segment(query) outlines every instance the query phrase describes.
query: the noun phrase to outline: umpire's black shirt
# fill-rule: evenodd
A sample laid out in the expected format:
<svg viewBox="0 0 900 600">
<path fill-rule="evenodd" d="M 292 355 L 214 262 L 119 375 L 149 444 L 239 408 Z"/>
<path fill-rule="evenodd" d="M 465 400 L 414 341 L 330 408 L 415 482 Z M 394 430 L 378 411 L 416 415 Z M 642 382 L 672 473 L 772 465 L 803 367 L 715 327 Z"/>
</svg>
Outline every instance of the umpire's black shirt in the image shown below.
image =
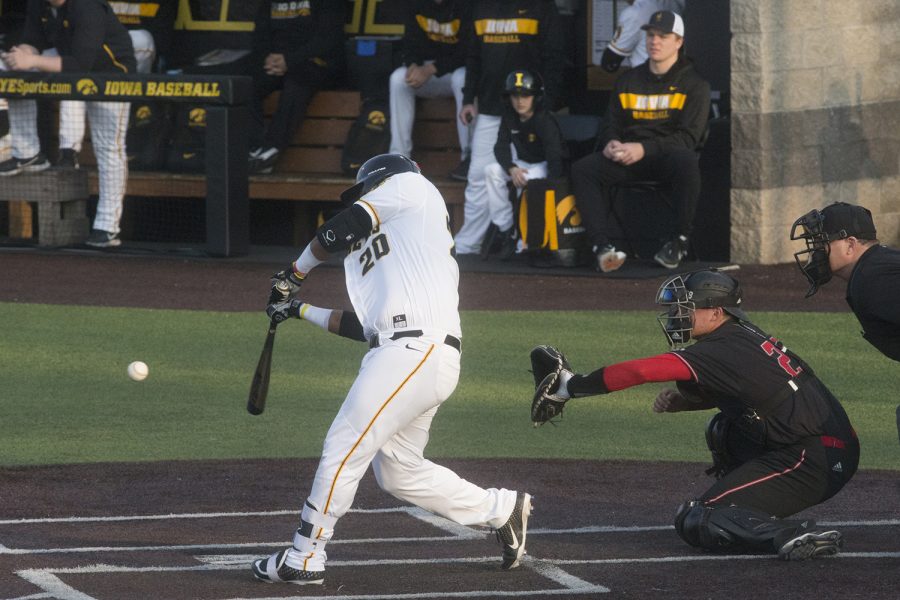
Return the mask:
<svg viewBox="0 0 900 600">
<path fill-rule="evenodd" d="M 852 271 L 847 287 L 846 300 L 858 319 L 863 329 L 863 337 L 886 356 L 900 362 L 900 250 L 878 245 L 872 247 L 862 255 Z"/>
<path fill-rule="evenodd" d="M 62 72 L 102 72 L 135 73 L 136 65 L 131 37 L 105 0 L 68 0 L 59 8 L 52 7 L 44 0 L 29 0 L 25 25 L 21 43 L 28 44 L 41 51 L 55 47 L 62 60 Z"/>
</svg>

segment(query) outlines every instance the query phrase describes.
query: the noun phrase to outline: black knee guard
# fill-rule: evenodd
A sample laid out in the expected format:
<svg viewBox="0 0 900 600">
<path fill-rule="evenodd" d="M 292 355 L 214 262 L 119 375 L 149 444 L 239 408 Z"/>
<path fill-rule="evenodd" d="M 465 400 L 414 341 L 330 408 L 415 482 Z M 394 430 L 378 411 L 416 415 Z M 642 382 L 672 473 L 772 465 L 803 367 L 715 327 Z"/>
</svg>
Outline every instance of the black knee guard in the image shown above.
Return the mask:
<svg viewBox="0 0 900 600">
<path fill-rule="evenodd" d="M 711 550 L 724 550 L 730 548 L 738 550 L 771 551 L 776 537 L 785 532 L 791 533 L 801 526 L 809 527 L 815 524 L 811 521 L 804 523 L 798 521 L 778 519 L 752 509 L 735 506 L 705 506 L 699 501 L 692 501 L 683 504 L 679 507 L 675 520 L 675 528 L 681 538 L 690 545 Z"/>
<path fill-rule="evenodd" d="M 692 546 L 712 550 L 730 546 L 734 543 L 734 538 L 726 531 L 710 523 L 710 519 L 714 511 L 714 507 L 705 507 L 699 500 L 682 503 L 677 512 L 674 525 L 677 533 L 685 542 Z"/>
</svg>

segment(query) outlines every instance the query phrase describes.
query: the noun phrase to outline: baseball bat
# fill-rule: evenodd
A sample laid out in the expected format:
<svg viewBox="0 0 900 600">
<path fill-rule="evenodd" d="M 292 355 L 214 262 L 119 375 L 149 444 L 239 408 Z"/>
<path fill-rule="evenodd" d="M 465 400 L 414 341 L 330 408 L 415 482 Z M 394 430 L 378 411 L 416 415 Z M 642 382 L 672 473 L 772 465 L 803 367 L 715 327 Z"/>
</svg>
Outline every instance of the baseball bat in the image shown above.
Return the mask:
<svg viewBox="0 0 900 600">
<path fill-rule="evenodd" d="M 253 415 L 260 415 L 264 410 L 267 398 L 271 367 L 272 355 L 277 324 L 274 320 L 270 322 L 266 338 L 251 384 L 247 405 L 247 411 Z"/>
</svg>

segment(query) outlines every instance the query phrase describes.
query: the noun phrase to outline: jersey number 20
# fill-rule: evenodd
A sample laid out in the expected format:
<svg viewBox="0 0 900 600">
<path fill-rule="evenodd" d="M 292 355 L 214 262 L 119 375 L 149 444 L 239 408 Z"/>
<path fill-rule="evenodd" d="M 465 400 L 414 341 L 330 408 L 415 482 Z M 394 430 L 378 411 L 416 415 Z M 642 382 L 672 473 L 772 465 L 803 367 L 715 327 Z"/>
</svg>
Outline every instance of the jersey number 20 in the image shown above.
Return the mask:
<svg viewBox="0 0 900 600">
<path fill-rule="evenodd" d="M 363 267 L 362 274 L 364 277 L 375 265 L 376 261 L 390 252 L 390 249 L 386 235 L 381 233 L 372 238 L 371 243 L 363 252 L 360 256 L 359 260 Z"/>
</svg>

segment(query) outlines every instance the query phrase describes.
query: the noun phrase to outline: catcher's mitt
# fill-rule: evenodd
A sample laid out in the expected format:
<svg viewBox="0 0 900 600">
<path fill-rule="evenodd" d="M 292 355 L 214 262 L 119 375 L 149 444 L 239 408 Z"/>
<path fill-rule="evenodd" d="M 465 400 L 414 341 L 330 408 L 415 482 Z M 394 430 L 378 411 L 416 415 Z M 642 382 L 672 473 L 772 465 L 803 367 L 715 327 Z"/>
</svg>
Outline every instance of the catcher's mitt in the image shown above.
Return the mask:
<svg viewBox="0 0 900 600">
<path fill-rule="evenodd" d="M 547 422 L 552 422 L 554 418 L 561 415 L 567 398 L 563 398 L 556 394 L 560 385 L 563 372 L 572 375 L 572 370 L 565 356 L 557 349 L 550 346 L 542 345 L 534 348 L 530 355 L 536 388 L 531 407 L 531 419 L 535 426 L 541 425 Z"/>
</svg>

